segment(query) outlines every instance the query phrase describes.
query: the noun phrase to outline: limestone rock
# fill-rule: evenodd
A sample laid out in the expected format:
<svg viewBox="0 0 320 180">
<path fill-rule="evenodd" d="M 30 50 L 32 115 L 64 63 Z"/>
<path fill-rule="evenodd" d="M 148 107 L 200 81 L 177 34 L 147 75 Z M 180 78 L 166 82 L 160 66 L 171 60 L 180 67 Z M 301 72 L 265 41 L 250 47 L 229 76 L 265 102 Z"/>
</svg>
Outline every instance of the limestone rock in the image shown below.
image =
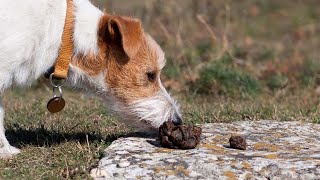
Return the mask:
<svg viewBox="0 0 320 180">
<path fill-rule="evenodd" d="M 219 123 L 200 125 L 203 129 L 201 144 L 195 149 L 187 150 L 167 149 L 160 146 L 159 141 L 154 138 L 131 137 L 125 138 L 120 138 L 112 143 L 105 151 L 105 156 L 99 163 L 98 167 L 91 171 L 91 176 L 97 179 L 320 179 L 320 125 L 300 122 L 253 121 L 243 121 L 229 124 Z M 229 139 L 231 135 L 240 135 L 246 138 L 247 144 L 247 149 L 243 151 L 229 148 Z"/>
</svg>

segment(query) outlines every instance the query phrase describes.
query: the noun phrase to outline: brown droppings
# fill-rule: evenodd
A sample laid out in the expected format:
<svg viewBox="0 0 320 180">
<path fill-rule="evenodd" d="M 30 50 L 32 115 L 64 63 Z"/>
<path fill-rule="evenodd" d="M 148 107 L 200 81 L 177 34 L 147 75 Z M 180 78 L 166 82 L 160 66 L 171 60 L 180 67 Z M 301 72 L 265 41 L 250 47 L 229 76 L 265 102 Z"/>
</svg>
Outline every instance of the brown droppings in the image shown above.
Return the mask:
<svg viewBox="0 0 320 180">
<path fill-rule="evenodd" d="M 230 146 L 231 148 L 235 149 L 246 150 L 246 146 L 247 146 L 245 138 L 244 138 L 240 136 L 231 136 L 229 140 Z"/>
<path fill-rule="evenodd" d="M 166 122 L 160 126 L 159 131 L 159 135 L 160 143 L 164 146 L 169 148 L 190 149 L 195 148 L 200 142 L 200 137 L 202 129 L 199 127 L 191 125 L 186 125 L 188 126 L 182 125 L 175 125 L 171 122 Z"/>
</svg>

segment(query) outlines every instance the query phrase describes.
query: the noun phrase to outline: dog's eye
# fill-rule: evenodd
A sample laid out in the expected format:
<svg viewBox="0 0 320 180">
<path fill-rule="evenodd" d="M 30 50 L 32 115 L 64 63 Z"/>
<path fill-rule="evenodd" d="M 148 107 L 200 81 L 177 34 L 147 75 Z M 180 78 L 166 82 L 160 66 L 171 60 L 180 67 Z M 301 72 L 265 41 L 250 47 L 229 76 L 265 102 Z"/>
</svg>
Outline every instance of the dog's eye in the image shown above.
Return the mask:
<svg viewBox="0 0 320 180">
<path fill-rule="evenodd" d="M 147 74 L 148 80 L 152 82 L 155 81 L 156 77 L 156 73 L 154 72 L 148 72 Z"/>
</svg>

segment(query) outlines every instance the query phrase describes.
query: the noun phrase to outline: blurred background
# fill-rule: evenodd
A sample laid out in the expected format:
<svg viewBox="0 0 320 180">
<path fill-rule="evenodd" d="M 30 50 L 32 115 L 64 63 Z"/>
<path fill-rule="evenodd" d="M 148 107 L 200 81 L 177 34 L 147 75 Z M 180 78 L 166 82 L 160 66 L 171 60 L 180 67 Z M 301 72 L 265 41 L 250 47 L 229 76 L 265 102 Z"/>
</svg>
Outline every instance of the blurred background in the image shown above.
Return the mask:
<svg viewBox="0 0 320 180">
<path fill-rule="evenodd" d="M 173 1 L 159 0 L 97 0 L 93 2 L 107 12 L 140 18 L 146 31 L 151 34 L 164 49 L 168 63 L 163 72 L 162 77 L 166 86 L 175 94 L 185 99 L 200 99 L 199 104 L 204 101 L 201 97 L 205 97 L 205 101 L 210 99 L 214 102 L 227 99 L 236 100 L 260 99 L 267 104 L 270 99 L 276 100 L 270 104 L 280 103 L 301 104 L 297 109 L 308 104 L 314 107 L 314 112 L 319 106 L 320 84 L 320 0 L 239 0 L 235 1 L 229 0 L 177 0 Z M 293 99 L 298 102 L 289 101 Z"/>
</svg>

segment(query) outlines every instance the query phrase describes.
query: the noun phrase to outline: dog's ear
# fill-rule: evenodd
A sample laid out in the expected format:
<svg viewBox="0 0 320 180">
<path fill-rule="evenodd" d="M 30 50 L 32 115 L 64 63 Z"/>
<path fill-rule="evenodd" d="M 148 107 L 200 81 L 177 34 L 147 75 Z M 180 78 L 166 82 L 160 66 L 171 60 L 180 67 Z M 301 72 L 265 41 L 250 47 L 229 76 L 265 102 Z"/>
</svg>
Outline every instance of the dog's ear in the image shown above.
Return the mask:
<svg viewBox="0 0 320 180">
<path fill-rule="evenodd" d="M 142 29 L 140 21 L 136 19 L 110 15 L 104 15 L 101 20 L 99 26 L 99 30 L 98 34 L 100 39 L 101 40 L 108 45 L 112 47 L 115 46 L 121 49 L 125 52 L 128 57 L 134 57 L 138 51 L 142 43 L 143 33 L 143 29 Z"/>
</svg>

